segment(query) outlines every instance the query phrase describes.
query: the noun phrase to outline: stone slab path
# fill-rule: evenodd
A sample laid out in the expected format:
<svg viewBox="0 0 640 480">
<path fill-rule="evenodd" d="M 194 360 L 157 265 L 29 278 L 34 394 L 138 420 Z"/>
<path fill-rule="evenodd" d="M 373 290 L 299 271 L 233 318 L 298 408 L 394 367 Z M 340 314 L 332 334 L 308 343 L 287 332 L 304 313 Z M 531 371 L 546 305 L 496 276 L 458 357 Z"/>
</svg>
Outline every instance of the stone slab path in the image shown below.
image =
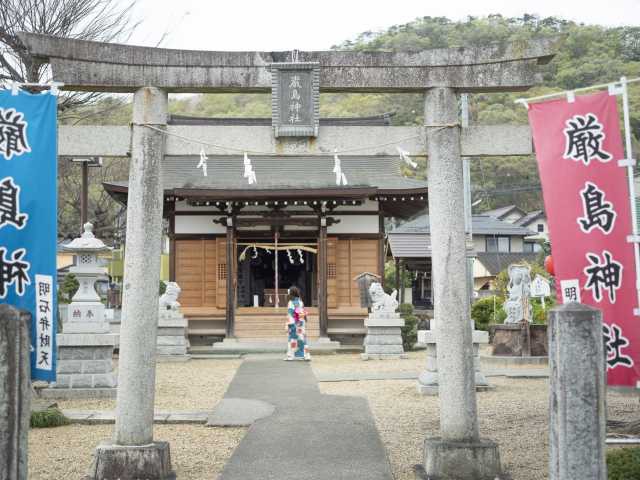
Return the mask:
<svg viewBox="0 0 640 480">
<path fill-rule="evenodd" d="M 309 364 L 302 362 L 287 362 L 271 359 L 247 359 L 240 366 L 225 395 L 225 399 L 237 399 L 258 400 L 275 406 L 274 414 L 256 421 L 252 426 L 224 468 L 219 480 L 245 480 L 249 479 L 278 480 L 298 479 L 313 480 L 352 480 L 356 479 L 379 480 L 392 480 L 390 466 L 366 398 L 324 395 L 318 389 L 317 381 Z"/>
<path fill-rule="evenodd" d="M 207 411 L 156 411 L 154 414 L 154 424 L 202 424 L 206 422 L 209 414 Z M 72 410 L 70 409 L 61 411 L 72 423 L 91 425 L 100 424 L 111 424 L 115 423 L 115 410 L 108 411 L 94 410 Z"/>
</svg>

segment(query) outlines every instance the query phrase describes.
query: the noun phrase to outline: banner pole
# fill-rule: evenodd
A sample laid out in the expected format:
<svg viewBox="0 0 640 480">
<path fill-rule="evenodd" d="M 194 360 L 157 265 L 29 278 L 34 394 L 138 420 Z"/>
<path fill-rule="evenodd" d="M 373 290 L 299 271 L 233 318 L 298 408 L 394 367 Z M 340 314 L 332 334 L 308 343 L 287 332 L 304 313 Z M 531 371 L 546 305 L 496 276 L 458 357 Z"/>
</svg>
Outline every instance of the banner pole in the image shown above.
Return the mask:
<svg viewBox="0 0 640 480">
<path fill-rule="evenodd" d="M 638 235 L 638 228 L 635 185 L 633 175 L 633 157 L 631 135 L 628 92 L 628 82 L 626 77 L 621 77 L 620 82 L 622 89 L 623 118 L 625 134 L 625 147 L 627 163 L 627 173 L 632 221 L 632 238 L 629 240 L 633 242 L 635 262 L 637 303 L 638 307 L 634 309 L 634 315 L 640 316 L 640 247 Z"/>
</svg>

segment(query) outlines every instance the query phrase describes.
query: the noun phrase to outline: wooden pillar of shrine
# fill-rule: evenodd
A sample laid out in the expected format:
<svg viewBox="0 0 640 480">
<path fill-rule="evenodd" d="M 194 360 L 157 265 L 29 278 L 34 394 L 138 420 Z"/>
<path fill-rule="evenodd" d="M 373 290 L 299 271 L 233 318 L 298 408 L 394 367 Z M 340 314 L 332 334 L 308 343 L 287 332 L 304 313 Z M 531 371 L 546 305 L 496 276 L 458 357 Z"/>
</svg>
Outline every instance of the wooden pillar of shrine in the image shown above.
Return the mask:
<svg viewBox="0 0 640 480">
<path fill-rule="evenodd" d="M 399 297 L 399 301 L 401 304 L 405 303 L 405 290 L 404 286 L 405 270 L 405 262 L 401 262 L 400 265 L 400 272 L 399 276 L 400 280 L 397 284 L 398 286 Z"/>
<path fill-rule="evenodd" d="M 235 264 L 235 234 L 234 215 L 227 216 L 226 243 L 226 289 L 227 293 L 226 306 L 226 338 L 235 338 L 235 313 L 236 297 Z"/>
<path fill-rule="evenodd" d="M 384 286 L 385 272 L 384 273 L 385 265 L 385 251 L 384 246 L 385 238 L 384 231 L 385 233 L 384 222 L 384 217 L 381 212 L 379 215 L 379 231 L 378 254 L 378 272 L 382 286 Z"/>
<path fill-rule="evenodd" d="M 174 282 L 176 281 L 176 253 L 175 230 L 175 200 L 170 202 L 169 203 L 168 215 L 169 227 L 168 231 L 169 243 L 169 281 Z"/>
<path fill-rule="evenodd" d="M 320 218 L 318 245 L 318 301 L 320 338 L 328 338 L 328 300 L 327 296 L 328 276 L 328 271 L 327 264 L 328 260 L 327 251 L 327 219 L 323 208 Z"/>
</svg>

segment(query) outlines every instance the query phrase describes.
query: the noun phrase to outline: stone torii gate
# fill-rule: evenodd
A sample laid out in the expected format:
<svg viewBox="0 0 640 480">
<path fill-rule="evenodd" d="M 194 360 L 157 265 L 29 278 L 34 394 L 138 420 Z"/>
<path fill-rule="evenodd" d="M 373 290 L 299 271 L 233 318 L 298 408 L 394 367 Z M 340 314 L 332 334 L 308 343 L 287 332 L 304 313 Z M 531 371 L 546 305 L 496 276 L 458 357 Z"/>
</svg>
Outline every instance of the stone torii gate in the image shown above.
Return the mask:
<svg viewBox="0 0 640 480">
<path fill-rule="evenodd" d="M 167 94 L 174 92 L 270 92 L 272 87 L 270 64 L 290 61 L 290 52 L 215 52 L 156 49 L 23 34 L 19 37 L 35 57 L 51 65 L 54 80 L 63 82 L 66 90 L 134 93 L 128 202 L 123 315 L 120 342 L 120 361 L 115 433 L 113 441 L 98 445 L 92 474 L 94 478 L 166 478 L 170 475 L 169 446 L 164 442 L 153 442 L 153 418 L 158 285 L 160 268 L 163 193 L 161 183 L 161 161 L 172 140 L 164 141 L 167 128 Z M 325 92 L 424 92 L 425 100 L 424 142 L 429 159 L 428 178 L 435 295 L 436 334 L 438 343 L 447 347 L 438 349 L 441 436 L 425 440 L 425 468 L 428 476 L 448 479 L 451 472 L 463 479 L 494 479 L 500 472 L 497 444 L 480 438 L 478 427 L 471 332 L 466 277 L 462 150 L 474 135 L 459 128 L 458 93 L 526 90 L 538 81 L 538 65 L 552 60 L 558 39 L 546 39 L 507 45 L 429 50 L 411 53 L 328 51 L 324 52 L 299 52 L 299 62 L 317 62 L 319 69 L 319 90 Z M 317 143 L 280 137 L 272 140 L 273 150 L 318 152 Z M 522 154 L 527 152 L 510 152 L 507 145 L 489 145 L 495 138 L 508 141 L 505 135 L 492 136 L 491 129 L 485 131 L 490 141 L 483 154 Z M 322 143 L 324 132 L 320 129 L 318 143 Z M 213 127 L 205 136 L 216 134 Z"/>
</svg>

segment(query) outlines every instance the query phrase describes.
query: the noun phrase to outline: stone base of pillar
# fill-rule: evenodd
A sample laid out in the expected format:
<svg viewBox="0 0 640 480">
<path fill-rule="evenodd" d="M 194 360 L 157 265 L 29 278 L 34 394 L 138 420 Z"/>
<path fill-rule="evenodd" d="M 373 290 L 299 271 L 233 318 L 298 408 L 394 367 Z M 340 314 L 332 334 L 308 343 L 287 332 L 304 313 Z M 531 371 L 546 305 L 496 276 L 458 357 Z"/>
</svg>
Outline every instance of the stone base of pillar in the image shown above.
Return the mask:
<svg viewBox="0 0 640 480">
<path fill-rule="evenodd" d="M 419 393 L 426 395 L 438 395 L 438 377 L 437 354 L 435 332 L 431 330 L 418 331 L 418 341 L 426 345 L 427 356 L 426 365 L 426 370 L 420 374 L 417 384 L 417 389 Z M 476 391 L 483 391 L 492 390 L 496 387 L 491 386 L 484 375 L 481 371 L 480 366 L 479 348 L 481 344 L 488 344 L 488 333 L 484 331 L 476 331 L 472 334 Z"/>
<path fill-rule="evenodd" d="M 498 447 L 497 443 L 490 440 L 481 439 L 476 441 L 462 442 L 447 441 L 440 438 L 426 438 L 424 445 L 424 472 L 427 478 L 435 480 L 495 480 L 501 478 L 502 474 Z"/>
<path fill-rule="evenodd" d="M 104 441 L 96 447 L 94 458 L 87 480 L 111 480 L 115 479 L 126 480 L 142 479 L 149 480 L 172 480 L 176 478 L 175 472 L 172 472 L 169 443 L 158 441 L 148 445 L 136 446 L 122 446 L 109 441 Z"/>
</svg>

